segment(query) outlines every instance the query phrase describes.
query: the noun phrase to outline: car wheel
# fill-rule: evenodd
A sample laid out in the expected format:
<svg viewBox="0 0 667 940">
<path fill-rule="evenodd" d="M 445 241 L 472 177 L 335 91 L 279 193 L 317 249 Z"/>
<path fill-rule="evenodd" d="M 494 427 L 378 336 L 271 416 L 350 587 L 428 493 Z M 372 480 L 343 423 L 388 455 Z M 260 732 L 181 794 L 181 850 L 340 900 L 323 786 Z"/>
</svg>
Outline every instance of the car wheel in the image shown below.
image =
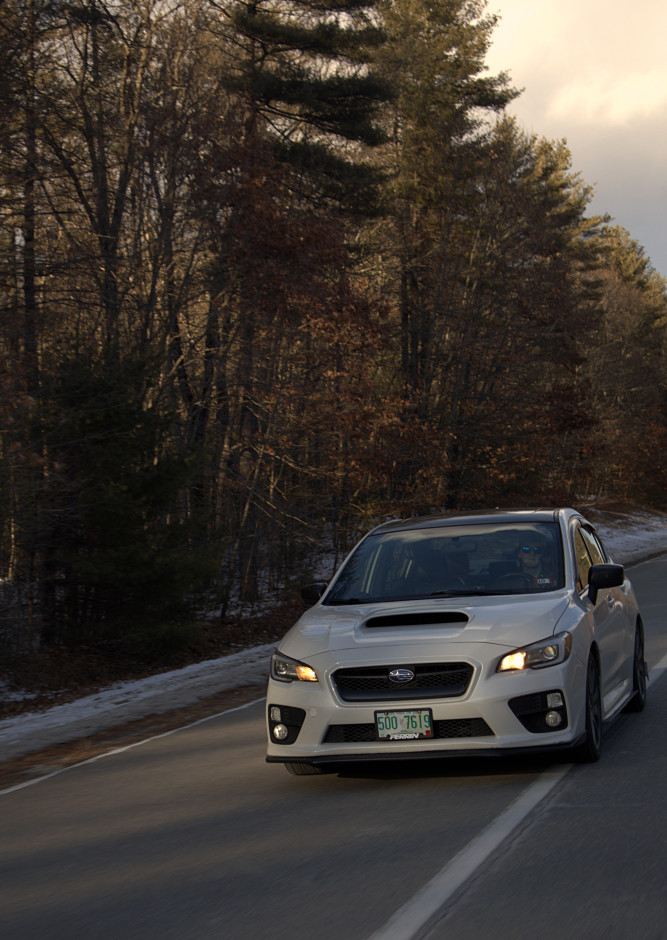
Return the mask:
<svg viewBox="0 0 667 940">
<path fill-rule="evenodd" d="M 628 712 L 639 712 L 643 710 L 646 704 L 647 690 L 647 669 L 645 659 L 644 639 L 642 626 L 638 624 L 635 632 L 633 666 L 633 695 L 624 709 Z"/>
<path fill-rule="evenodd" d="M 586 695 L 586 736 L 584 742 L 575 749 L 575 760 L 584 763 L 591 763 L 600 759 L 602 738 L 602 713 L 600 679 L 598 665 L 594 656 L 590 653 L 587 668 Z"/>
<path fill-rule="evenodd" d="M 309 775 L 320 775 L 324 773 L 324 769 L 323 768 L 306 763 L 296 762 L 287 762 L 284 766 L 289 773 L 296 776 Z"/>
</svg>

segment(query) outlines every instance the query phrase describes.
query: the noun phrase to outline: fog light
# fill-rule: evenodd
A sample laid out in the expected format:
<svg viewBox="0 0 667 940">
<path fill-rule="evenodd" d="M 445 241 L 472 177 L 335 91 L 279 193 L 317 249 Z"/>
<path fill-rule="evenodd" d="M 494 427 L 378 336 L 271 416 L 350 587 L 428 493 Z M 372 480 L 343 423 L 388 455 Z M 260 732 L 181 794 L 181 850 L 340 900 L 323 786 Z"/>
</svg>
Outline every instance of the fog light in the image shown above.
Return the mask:
<svg viewBox="0 0 667 940">
<path fill-rule="evenodd" d="M 545 714 L 545 721 L 548 726 L 552 728 L 558 727 L 562 723 L 563 719 L 561 714 L 556 711 L 550 711 Z"/>
<path fill-rule="evenodd" d="M 306 710 L 286 705 L 280 705 L 270 702 L 267 705 L 267 714 L 268 734 L 270 743 L 288 747 L 296 742 L 306 717 Z"/>
<path fill-rule="evenodd" d="M 564 703 L 562 695 L 560 692 L 553 692 L 547 694 L 547 708 L 553 709 L 562 707 Z"/>
</svg>

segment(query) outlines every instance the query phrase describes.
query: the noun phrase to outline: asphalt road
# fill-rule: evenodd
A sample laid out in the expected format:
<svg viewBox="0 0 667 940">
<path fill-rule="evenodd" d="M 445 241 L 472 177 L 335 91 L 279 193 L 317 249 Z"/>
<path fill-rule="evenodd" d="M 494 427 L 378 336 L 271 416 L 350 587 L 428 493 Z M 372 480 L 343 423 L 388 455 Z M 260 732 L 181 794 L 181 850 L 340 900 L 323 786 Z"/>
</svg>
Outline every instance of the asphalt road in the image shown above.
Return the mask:
<svg viewBox="0 0 667 940">
<path fill-rule="evenodd" d="M 666 778 L 667 679 L 654 672 L 645 713 L 622 716 L 605 736 L 603 759 L 596 765 L 575 767 L 542 759 L 454 760 L 312 778 L 292 778 L 281 767 L 264 763 L 262 701 L 0 794 L 0 936 L 5 940 L 176 938 L 367 940 L 466 938 L 660 938 L 667 937 Z M 645 618 L 649 669 L 667 657 L 667 556 L 630 570 Z"/>
</svg>

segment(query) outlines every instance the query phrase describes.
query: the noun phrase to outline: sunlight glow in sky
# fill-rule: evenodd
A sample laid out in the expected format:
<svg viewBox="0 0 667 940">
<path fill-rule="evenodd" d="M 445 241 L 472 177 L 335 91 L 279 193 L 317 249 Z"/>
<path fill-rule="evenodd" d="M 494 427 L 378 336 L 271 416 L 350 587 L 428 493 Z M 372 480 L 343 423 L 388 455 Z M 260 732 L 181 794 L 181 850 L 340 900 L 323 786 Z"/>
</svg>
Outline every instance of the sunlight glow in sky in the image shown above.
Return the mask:
<svg viewBox="0 0 667 940">
<path fill-rule="evenodd" d="M 590 213 L 609 213 L 617 224 L 624 226 L 646 251 L 656 269 L 667 277 L 667 57 L 663 48 L 667 31 L 667 4 L 662 0 L 636 0 L 631 4 L 613 4 L 606 0 L 488 0 L 487 12 L 501 15 L 487 60 L 490 72 L 509 71 L 512 85 L 525 91 L 510 108 L 527 131 L 552 139 L 566 139 L 573 157 L 573 167 L 596 192 Z"/>
</svg>

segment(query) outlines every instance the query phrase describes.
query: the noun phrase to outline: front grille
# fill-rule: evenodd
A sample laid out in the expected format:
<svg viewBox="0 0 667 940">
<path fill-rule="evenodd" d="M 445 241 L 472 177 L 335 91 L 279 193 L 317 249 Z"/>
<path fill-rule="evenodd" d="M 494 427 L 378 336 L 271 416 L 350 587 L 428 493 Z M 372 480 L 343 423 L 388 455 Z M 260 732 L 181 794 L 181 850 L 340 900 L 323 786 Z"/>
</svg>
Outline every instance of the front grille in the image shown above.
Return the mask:
<svg viewBox="0 0 667 940">
<path fill-rule="evenodd" d="M 437 720 L 433 722 L 434 732 L 433 738 L 417 740 L 418 744 L 426 740 L 464 738 L 493 736 L 493 732 L 486 722 L 480 718 L 454 719 Z M 329 726 L 323 740 L 325 744 L 366 743 L 379 741 L 375 725 L 371 723 L 365 724 L 342 724 Z M 384 741 L 390 745 L 407 743 L 404 741 Z"/>
<path fill-rule="evenodd" d="M 465 694 L 473 674 L 473 668 L 469 663 L 433 663 L 413 665 L 408 666 L 415 674 L 415 678 L 408 682 L 396 683 L 389 679 L 389 673 L 393 667 L 381 666 L 348 668 L 340 669 L 333 673 L 332 679 L 335 689 L 342 700 L 348 702 L 363 702 L 374 701 L 378 702 L 433 699 L 457 697 Z"/>
</svg>

